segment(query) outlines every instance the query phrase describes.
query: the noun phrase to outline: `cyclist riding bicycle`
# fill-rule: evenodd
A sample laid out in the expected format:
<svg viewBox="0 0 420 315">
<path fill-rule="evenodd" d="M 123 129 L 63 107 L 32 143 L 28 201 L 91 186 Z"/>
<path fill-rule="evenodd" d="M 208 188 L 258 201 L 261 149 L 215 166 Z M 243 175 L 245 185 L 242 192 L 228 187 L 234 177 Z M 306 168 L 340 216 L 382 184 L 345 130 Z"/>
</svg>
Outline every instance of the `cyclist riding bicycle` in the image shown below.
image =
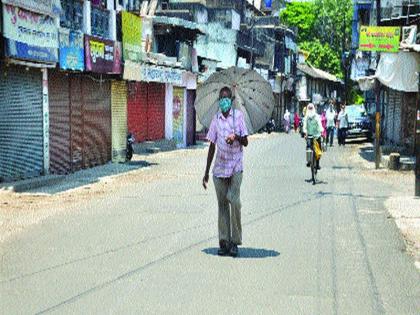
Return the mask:
<svg viewBox="0 0 420 315">
<path fill-rule="evenodd" d="M 321 136 L 324 129 L 322 125 L 320 116 L 317 113 L 314 104 L 309 103 L 307 107 L 306 113 L 303 124 L 303 131 L 305 135 L 305 139 L 307 139 L 307 148 L 310 148 L 311 144 L 308 137 L 313 137 L 318 143 L 321 149 Z M 319 171 L 321 169 L 319 163 L 319 158 L 316 162 L 316 167 Z M 308 161 L 307 165 L 309 168 L 310 164 Z"/>
</svg>

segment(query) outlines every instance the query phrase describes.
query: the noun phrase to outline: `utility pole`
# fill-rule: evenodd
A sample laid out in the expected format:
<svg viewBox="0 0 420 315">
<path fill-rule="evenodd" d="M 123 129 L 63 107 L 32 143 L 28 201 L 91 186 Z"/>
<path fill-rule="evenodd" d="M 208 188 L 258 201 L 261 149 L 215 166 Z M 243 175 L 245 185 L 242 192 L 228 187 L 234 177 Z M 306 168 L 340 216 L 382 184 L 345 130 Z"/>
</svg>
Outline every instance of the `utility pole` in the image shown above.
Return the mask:
<svg viewBox="0 0 420 315">
<path fill-rule="evenodd" d="M 252 6 L 251 23 L 251 29 L 250 27 L 251 35 L 251 61 L 250 59 L 251 65 L 251 69 L 254 69 L 254 28 L 255 24 L 254 17 L 254 0 L 252 2 Z"/>
<path fill-rule="evenodd" d="M 419 75 L 418 87 L 417 100 L 416 119 L 415 140 L 415 154 L 416 158 L 415 177 L 415 196 L 420 197 L 420 72 Z"/>
<path fill-rule="evenodd" d="M 377 79 L 375 88 L 376 100 L 376 109 L 375 126 L 376 124 L 375 131 L 375 168 L 378 169 L 380 168 L 381 156 L 380 140 L 381 126 L 381 113 L 380 98 L 381 92 L 380 83 Z M 379 26 L 380 24 L 381 12 L 380 0 L 376 0 L 377 18 L 377 25 Z"/>
<path fill-rule="evenodd" d="M 375 168 L 378 169 L 380 168 L 381 158 L 380 144 L 381 124 L 380 102 L 381 93 L 381 89 L 380 82 L 376 81 L 375 87 L 376 103 L 375 132 Z"/>
</svg>

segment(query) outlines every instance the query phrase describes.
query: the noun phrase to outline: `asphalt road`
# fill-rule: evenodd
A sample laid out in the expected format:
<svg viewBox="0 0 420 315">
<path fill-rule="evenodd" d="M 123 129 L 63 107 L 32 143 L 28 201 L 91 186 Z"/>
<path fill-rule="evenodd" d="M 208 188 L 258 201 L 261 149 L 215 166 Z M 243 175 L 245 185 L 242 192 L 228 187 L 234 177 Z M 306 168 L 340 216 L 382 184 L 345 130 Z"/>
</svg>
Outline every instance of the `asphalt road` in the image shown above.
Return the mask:
<svg viewBox="0 0 420 315">
<path fill-rule="evenodd" d="M 361 173 L 347 159 L 349 148 L 334 147 L 326 153 L 321 163 L 320 183 L 315 186 L 305 181 L 311 177 L 304 161 L 304 144 L 298 136 L 273 135 L 253 140 L 245 151 L 245 169 L 242 190 L 243 245 L 238 258 L 217 257 L 217 217 L 216 198 L 213 185 L 206 191 L 200 186 L 207 152 L 203 148 L 159 154 L 149 158 L 154 165 L 144 173 L 149 175 L 148 180 L 127 182 L 126 187 L 105 195 L 99 195 L 59 213 L 1 245 L 0 296 L 0 313 L 5 314 L 289 314 L 420 314 L 420 277 L 411 257 L 404 251 L 404 243 L 393 221 L 389 219 L 383 204 L 394 191 L 390 186 Z"/>
</svg>

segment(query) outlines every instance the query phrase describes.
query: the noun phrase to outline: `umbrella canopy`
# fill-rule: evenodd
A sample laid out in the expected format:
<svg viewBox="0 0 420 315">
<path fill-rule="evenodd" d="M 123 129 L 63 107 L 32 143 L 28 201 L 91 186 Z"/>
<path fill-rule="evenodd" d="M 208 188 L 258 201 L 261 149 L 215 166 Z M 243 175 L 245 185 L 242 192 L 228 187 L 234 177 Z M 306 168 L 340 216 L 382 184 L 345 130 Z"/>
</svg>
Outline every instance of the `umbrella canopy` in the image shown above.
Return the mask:
<svg viewBox="0 0 420 315">
<path fill-rule="evenodd" d="M 271 84 L 255 71 L 253 70 L 231 67 L 231 68 L 212 74 L 197 90 L 197 95 L 195 103 L 195 108 L 199 119 L 202 124 L 208 128 L 213 118 L 219 109 L 218 105 L 219 99 L 219 91 L 226 86 L 231 88 L 234 97 L 233 108 L 241 110 L 244 114 L 245 121 L 250 134 L 257 132 L 260 128 L 266 124 L 271 117 L 275 102 Z"/>
</svg>

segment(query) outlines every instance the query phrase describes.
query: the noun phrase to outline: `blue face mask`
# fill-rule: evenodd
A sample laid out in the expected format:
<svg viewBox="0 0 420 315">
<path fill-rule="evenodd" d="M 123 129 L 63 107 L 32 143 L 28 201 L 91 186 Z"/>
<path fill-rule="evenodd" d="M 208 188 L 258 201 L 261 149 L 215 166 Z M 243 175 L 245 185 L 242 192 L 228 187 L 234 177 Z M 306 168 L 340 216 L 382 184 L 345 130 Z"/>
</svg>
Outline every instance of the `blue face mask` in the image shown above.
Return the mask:
<svg viewBox="0 0 420 315">
<path fill-rule="evenodd" d="M 225 113 L 230 110 L 230 109 L 232 105 L 232 100 L 229 98 L 225 97 L 219 100 L 219 108 L 221 109 L 222 113 Z"/>
</svg>

